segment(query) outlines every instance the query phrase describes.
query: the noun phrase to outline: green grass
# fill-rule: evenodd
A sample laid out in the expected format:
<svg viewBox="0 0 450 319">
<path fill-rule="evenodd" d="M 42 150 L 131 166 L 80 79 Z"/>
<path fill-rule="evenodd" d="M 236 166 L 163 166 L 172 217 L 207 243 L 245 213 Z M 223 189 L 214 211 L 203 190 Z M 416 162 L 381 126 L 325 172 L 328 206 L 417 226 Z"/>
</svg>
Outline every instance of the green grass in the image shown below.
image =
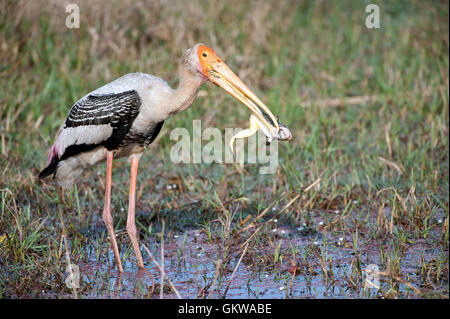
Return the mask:
<svg viewBox="0 0 450 319">
<path fill-rule="evenodd" d="M 267 270 L 273 272 L 276 280 L 290 281 L 282 270 L 293 265 L 307 281 L 321 278 L 324 286 L 347 287 L 353 297 L 448 297 L 449 137 L 449 55 L 448 2 L 380 1 L 381 29 L 367 29 L 364 24 L 366 3 L 362 1 L 307 1 L 299 3 L 287 1 L 267 1 L 260 5 L 243 2 L 135 3 L 120 0 L 113 5 L 80 1 L 81 29 L 65 28 L 65 8 L 38 1 L 19 3 L 4 0 L 0 6 L 0 205 L 0 297 L 43 297 L 47 292 L 59 297 L 72 292 L 64 285 L 65 255 L 58 212 L 63 209 L 71 256 L 77 264 L 90 264 L 94 255 L 97 263 L 114 266 L 105 229 L 101 220 L 105 164 L 88 169 L 78 186 L 64 195 L 52 181 L 39 182 L 36 177 L 45 164 L 46 154 L 71 105 L 84 94 L 126 73 L 140 71 L 157 75 L 176 86 L 178 59 L 184 51 L 198 41 L 210 45 L 292 131 L 293 141 L 279 144 L 279 169 L 275 175 L 258 175 L 258 164 L 246 164 L 241 173 L 231 164 L 175 164 L 170 161 L 170 130 L 184 126 L 192 133 L 192 120 L 203 119 L 202 127 L 245 127 L 249 114 L 239 103 L 211 84 L 203 85 L 204 95 L 197 98 L 191 108 L 167 121 L 156 143 L 149 147 L 141 162 L 138 183 L 138 227 L 143 242 L 158 242 L 163 218 L 167 239 L 195 228 L 202 230 L 208 243 L 218 245 L 220 252 L 210 258 L 211 266 L 219 257 L 224 263 L 216 282 L 223 291 L 248 239 L 250 245 L 241 263 L 256 273 Z M 125 159 L 114 163 L 112 208 L 123 259 L 135 261 L 125 230 L 128 189 L 129 165 Z M 390 271 L 377 295 L 362 292 L 364 277 L 360 265 L 378 261 L 381 271 Z M 99 289 L 95 282 L 106 275 L 102 272 L 81 290 L 81 296 L 103 296 L 109 288 Z M 287 238 L 271 231 L 279 226 L 294 230 L 304 224 L 304 230 Z M 275 208 L 247 229 L 253 219 L 276 200 Z M 169 190 L 165 186 L 178 180 L 183 189 Z M 204 288 L 213 278 L 198 279 L 199 285 Z M 192 247 L 183 243 L 179 259 Z M 303 191 L 320 177 L 322 182 L 309 190 Z M 288 288 L 285 296 L 298 297 L 296 293 Z M 346 265 L 341 272 L 334 267 L 341 262 Z M 299 194 L 298 199 L 280 213 L 283 208 Z M 141 291 L 136 296 L 149 297 Z M 334 241 L 344 237 L 341 245 Z M 408 287 L 402 280 L 420 290 Z"/>
</svg>

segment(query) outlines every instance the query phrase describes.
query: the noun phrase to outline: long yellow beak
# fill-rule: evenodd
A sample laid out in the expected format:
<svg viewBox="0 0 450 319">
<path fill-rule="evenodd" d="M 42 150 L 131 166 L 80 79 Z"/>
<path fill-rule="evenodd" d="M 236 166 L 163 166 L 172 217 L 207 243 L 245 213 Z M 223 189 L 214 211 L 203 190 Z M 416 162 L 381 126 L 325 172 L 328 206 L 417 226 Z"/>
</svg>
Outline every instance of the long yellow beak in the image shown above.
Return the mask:
<svg viewBox="0 0 450 319">
<path fill-rule="evenodd" d="M 252 113 L 258 122 L 259 126 L 265 135 L 270 138 L 279 136 L 280 127 L 277 119 L 265 104 L 253 93 L 225 63 L 217 61 L 211 65 L 208 65 L 208 79 L 215 84 L 221 87 L 228 93 L 233 96 L 246 106 Z"/>
</svg>

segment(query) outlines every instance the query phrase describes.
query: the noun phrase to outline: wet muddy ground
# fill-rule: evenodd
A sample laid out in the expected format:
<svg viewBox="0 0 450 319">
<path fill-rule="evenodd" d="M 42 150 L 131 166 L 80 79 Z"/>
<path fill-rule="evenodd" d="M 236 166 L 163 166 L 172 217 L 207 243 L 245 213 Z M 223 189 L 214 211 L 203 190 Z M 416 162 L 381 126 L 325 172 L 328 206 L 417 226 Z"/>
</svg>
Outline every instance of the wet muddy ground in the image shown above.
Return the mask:
<svg viewBox="0 0 450 319">
<path fill-rule="evenodd" d="M 248 249 L 243 256 L 243 245 L 236 244 L 230 248 L 228 262 L 224 263 L 224 246 L 219 242 L 212 242 L 202 228 L 174 234 L 164 240 L 164 270 L 171 283 L 165 280 L 163 294 L 160 294 L 161 278 L 161 271 L 143 249 L 146 269 L 141 271 L 136 265 L 133 252 L 129 248 L 123 265 L 125 272 L 120 276 L 115 267 L 114 257 L 108 246 L 104 244 L 99 263 L 98 251 L 92 250 L 87 261 L 78 263 L 80 270 L 80 288 L 78 292 L 81 298 L 177 298 L 176 290 L 181 298 L 375 298 L 387 297 L 393 288 L 396 294 L 418 298 L 417 291 L 422 288 L 408 282 L 423 282 L 421 271 L 425 260 L 432 264 L 439 250 L 420 240 L 416 241 L 401 253 L 398 272 L 401 278 L 396 281 L 384 273 L 386 266 L 386 256 L 380 258 L 380 243 L 370 242 L 360 246 L 356 252 L 352 244 L 353 238 L 345 237 L 327 237 L 321 232 L 313 232 L 304 225 L 294 228 L 274 224 L 270 231 L 271 239 L 263 250 Z M 161 263 L 161 244 L 158 240 L 142 243 L 148 247 L 157 261 Z M 372 266 L 380 272 L 379 277 L 367 277 Z M 52 297 L 63 298 L 72 298 L 70 291 L 66 289 L 68 293 Z M 437 282 L 437 288 L 445 289 L 445 282 Z M 276 263 L 272 260 L 277 254 Z M 379 289 L 371 285 L 378 285 Z"/>
</svg>

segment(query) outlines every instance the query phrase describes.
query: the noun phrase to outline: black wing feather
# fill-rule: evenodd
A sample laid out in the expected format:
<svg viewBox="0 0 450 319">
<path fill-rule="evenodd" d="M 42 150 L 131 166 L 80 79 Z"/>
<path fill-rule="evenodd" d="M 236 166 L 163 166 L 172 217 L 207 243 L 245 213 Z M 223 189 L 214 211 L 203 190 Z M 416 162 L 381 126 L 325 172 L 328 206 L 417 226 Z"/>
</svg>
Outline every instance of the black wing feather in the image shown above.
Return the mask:
<svg viewBox="0 0 450 319">
<path fill-rule="evenodd" d="M 118 147 L 121 141 L 129 131 L 133 122 L 139 113 L 140 107 L 142 103 L 138 94 L 135 90 L 131 90 L 116 94 L 96 95 L 90 95 L 85 99 L 75 104 L 71 110 L 66 120 L 64 127 L 74 127 L 90 125 L 110 125 L 113 129 L 111 136 L 107 139 L 98 143 L 96 146 L 101 145 L 105 146 L 108 150 L 112 150 Z M 77 155 L 72 152 L 67 157 Z"/>
<path fill-rule="evenodd" d="M 73 106 L 68 115 L 65 122 L 64 127 L 76 127 L 84 125 L 101 125 L 108 124 L 117 129 L 120 126 L 131 126 L 132 123 L 137 116 L 142 102 L 138 94 L 135 90 L 131 90 L 116 94 L 94 95 L 93 93 L 86 98 L 78 102 Z"/>
<path fill-rule="evenodd" d="M 139 113 L 142 102 L 138 94 L 135 90 L 131 90 L 116 94 L 106 94 L 100 95 L 92 94 L 74 104 L 69 112 L 62 129 L 69 128 L 82 128 L 83 126 L 110 125 L 113 129 L 112 134 L 107 139 L 99 140 L 94 143 L 84 143 L 81 141 L 66 147 L 61 157 L 55 156 L 44 170 L 40 174 L 39 178 L 43 178 L 55 173 L 58 165 L 59 161 L 93 149 L 101 145 L 110 150 L 117 148 L 121 143 L 123 139 L 129 132 L 133 122 Z"/>
</svg>

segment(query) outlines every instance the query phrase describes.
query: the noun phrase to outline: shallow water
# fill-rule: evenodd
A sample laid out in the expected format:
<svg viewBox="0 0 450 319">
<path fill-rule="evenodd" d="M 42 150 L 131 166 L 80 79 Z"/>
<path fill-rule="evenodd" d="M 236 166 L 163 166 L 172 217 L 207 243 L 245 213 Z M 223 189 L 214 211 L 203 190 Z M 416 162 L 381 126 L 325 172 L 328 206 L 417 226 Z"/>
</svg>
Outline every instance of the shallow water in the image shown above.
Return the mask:
<svg viewBox="0 0 450 319">
<path fill-rule="evenodd" d="M 186 231 L 186 240 L 183 234 L 176 235 L 171 239 L 167 239 L 164 248 L 164 269 L 167 275 L 182 298 L 224 298 L 234 298 L 371 298 L 379 296 L 376 289 L 364 289 L 364 278 L 355 286 L 350 285 L 347 279 L 351 273 L 354 259 L 354 252 L 349 243 L 352 239 L 344 238 L 327 238 L 328 242 L 325 249 L 319 235 L 319 239 L 301 235 L 298 231 L 286 228 L 276 229 L 280 234 L 279 241 L 283 250 L 294 246 L 300 253 L 309 247 L 316 250 L 316 257 L 322 254 L 333 261 L 327 271 L 330 277 L 327 281 L 317 257 L 311 259 L 312 273 L 301 272 L 294 276 L 291 265 L 287 259 L 276 265 L 259 270 L 246 264 L 245 257 L 236 271 L 227 292 L 226 288 L 243 250 L 236 249 L 229 253 L 233 256 L 222 276 L 215 281 L 216 261 L 222 256 L 221 245 L 207 241 L 206 235 L 199 230 Z M 114 257 L 111 250 L 107 248 L 108 256 L 102 256 L 99 263 L 94 253 L 90 255 L 88 262 L 79 264 L 81 277 L 79 293 L 82 298 L 160 298 L 159 290 L 161 275 L 159 269 L 143 249 L 146 270 L 141 272 L 136 265 L 133 252 L 123 261 L 124 273 L 120 276 L 115 267 Z M 401 273 L 407 275 L 410 279 L 417 277 L 418 262 L 422 256 L 429 259 L 438 252 L 419 242 L 415 247 L 407 250 L 401 260 Z M 378 245 L 367 245 L 361 253 L 360 266 L 363 271 L 370 264 L 378 265 L 380 261 Z M 159 263 L 161 259 L 159 243 L 145 243 Z M 165 280 L 163 298 L 178 298 Z M 404 292 L 406 287 L 401 283 L 397 289 Z M 380 278 L 382 287 L 389 282 Z"/>
</svg>

